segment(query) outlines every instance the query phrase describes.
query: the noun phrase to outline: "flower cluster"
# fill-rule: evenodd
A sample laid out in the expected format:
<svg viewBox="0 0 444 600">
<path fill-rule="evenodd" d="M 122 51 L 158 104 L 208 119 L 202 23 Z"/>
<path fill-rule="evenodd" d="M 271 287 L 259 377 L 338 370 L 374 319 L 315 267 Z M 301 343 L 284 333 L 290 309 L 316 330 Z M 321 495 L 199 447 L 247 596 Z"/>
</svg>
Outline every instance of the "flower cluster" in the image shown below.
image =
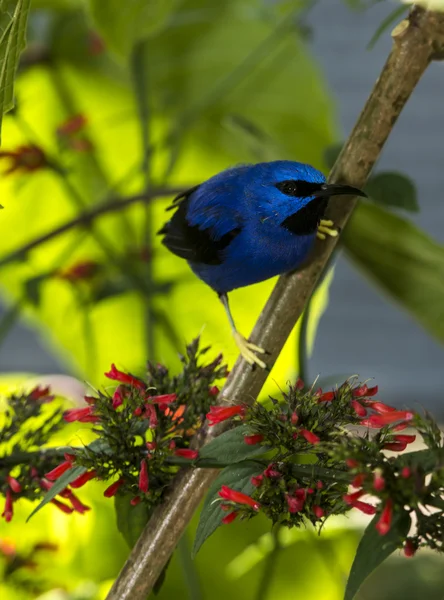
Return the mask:
<svg viewBox="0 0 444 600">
<path fill-rule="evenodd" d="M 444 468 L 441 464 L 444 453 L 441 432 L 432 420 L 407 410 L 399 410 L 376 399 L 378 389 L 349 380 L 333 391 L 308 390 L 300 380 L 285 393 L 280 401 L 272 399 L 269 407 L 260 404 L 211 407 L 207 417 L 210 426 L 230 418 L 243 427 L 245 444 L 261 447 L 273 457 L 250 479 L 250 494 L 224 486 L 219 493 L 222 511 L 229 511 L 221 521 L 228 524 L 238 516 L 249 518 L 261 511 L 275 523 L 298 527 L 306 521 L 321 525 L 329 515 L 340 515 L 354 507 L 367 515 L 376 515 L 374 525 L 380 535 L 387 535 L 394 522 L 410 523 L 410 517 L 414 515 L 415 533 L 407 538 L 408 526 L 404 534 L 404 551 L 410 557 L 421 544 L 441 550 L 444 523 L 441 497 L 444 492 Z M 392 455 L 407 449 L 416 439 L 416 434 L 404 431 L 409 427 L 415 427 L 429 449 L 421 452 Z"/>
</svg>

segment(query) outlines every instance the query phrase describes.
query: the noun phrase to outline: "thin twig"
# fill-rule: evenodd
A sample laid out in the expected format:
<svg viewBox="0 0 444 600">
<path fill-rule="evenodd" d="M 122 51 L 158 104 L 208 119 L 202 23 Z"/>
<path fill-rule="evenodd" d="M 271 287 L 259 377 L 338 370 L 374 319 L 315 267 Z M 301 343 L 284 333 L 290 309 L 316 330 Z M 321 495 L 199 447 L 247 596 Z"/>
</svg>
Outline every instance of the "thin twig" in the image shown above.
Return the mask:
<svg viewBox="0 0 444 600">
<path fill-rule="evenodd" d="M 406 102 L 430 63 L 444 47 L 444 14 L 429 12 L 415 7 L 407 19 L 397 26 L 393 32 L 394 42 L 393 48 L 378 80 L 363 110 L 330 175 L 329 182 L 341 182 L 357 186 L 364 184 Z M 107 600 L 145 600 L 183 533 L 188 523 L 218 471 L 199 469 L 192 472 L 186 471 L 179 473 L 164 503 L 157 510 L 145 528 L 108 595 Z M 271 351 L 266 360 L 271 367 L 277 358 L 287 338 L 300 315 L 335 246 L 335 240 L 329 240 L 316 246 L 313 259 L 308 266 L 296 273 L 282 276 L 275 287 L 252 333 L 253 342 Z M 221 395 L 224 400 L 232 402 L 247 401 L 257 397 L 268 374 L 260 369 L 253 370 L 242 360 L 238 360 L 232 370 Z M 354 209 L 356 200 L 343 198 L 330 203 L 328 216 L 339 226 L 343 227 Z"/>
<path fill-rule="evenodd" d="M 175 196 L 192 186 L 176 188 L 164 188 L 152 189 L 148 192 L 124 198 L 110 200 L 78 215 L 74 218 L 23 245 L 0 259 L 0 268 L 17 260 L 23 260 L 28 252 L 61 235 L 74 228 L 87 226 L 97 218 L 103 215 L 120 211 L 137 202 L 148 202 L 157 197 Z"/>
</svg>

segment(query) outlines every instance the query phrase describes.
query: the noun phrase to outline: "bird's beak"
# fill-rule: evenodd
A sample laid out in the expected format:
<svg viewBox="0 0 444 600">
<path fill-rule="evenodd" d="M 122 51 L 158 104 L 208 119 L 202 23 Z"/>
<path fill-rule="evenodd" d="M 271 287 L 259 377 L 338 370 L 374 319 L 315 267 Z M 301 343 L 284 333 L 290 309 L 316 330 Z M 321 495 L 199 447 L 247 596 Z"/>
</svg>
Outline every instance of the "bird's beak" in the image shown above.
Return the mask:
<svg viewBox="0 0 444 600">
<path fill-rule="evenodd" d="M 342 184 L 328 184 L 326 183 L 321 186 L 319 190 L 313 193 L 313 196 L 323 198 L 327 198 L 332 196 L 341 195 L 350 195 L 355 196 L 368 197 L 362 190 L 348 185 Z"/>
</svg>

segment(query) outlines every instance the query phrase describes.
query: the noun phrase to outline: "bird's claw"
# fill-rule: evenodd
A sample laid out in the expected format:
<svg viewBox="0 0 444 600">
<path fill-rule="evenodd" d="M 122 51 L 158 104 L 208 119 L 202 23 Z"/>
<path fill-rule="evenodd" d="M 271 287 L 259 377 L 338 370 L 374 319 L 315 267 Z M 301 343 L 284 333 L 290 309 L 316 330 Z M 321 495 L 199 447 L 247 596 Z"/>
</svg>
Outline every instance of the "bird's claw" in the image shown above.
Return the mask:
<svg viewBox="0 0 444 600">
<path fill-rule="evenodd" d="M 260 368 L 266 369 L 267 367 L 266 363 L 259 358 L 256 353 L 261 354 L 265 354 L 266 350 L 252 343 L 245 339 L 239 332 L 235 331 L 233 335 L 237 346 L 241 354 L 246 361 L 251 365 L 257 364 Z"/>
<path fill-rule="evenodd" d="M 338 236 L 339 231 L 331 226 L 334 226 L 334 222 L 330 220 L 323 220 L 323 218 L 318 226 L 317 233 L 317 239 L 325 240 L 327 235 L 333 237 Z"/>
</svg>

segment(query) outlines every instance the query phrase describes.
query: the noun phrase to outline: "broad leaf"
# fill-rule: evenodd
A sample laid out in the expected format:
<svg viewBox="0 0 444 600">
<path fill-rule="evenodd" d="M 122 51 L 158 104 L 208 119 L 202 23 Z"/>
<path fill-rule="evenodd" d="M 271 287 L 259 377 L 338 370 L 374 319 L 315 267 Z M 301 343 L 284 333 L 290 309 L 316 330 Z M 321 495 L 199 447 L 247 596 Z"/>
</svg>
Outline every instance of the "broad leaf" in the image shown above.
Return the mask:
<svg viewBox="0 0 444 600">
<path fill-rule="evenodd" d="M 379 519 L 379 515 L 376 515 L 369 524 L 366 529 L 358 547 L 348 580 L 344 598 L 344 600 L 352 600 L 367 577 L 387 558 L 400 546 L 407 535 L 409 530 L 411 521 L 409 515 L 404 511 L 399 515 L 394 517 L 390 531 L 385 535 L 380 535 L 375 527 L 376 524 Z"/>
<path fill-rule="evenodd" d="M 212 466 L 219 464 L 223 466 L 230 464 L 238 463 L 252 457 L 267 453 L 269 448 L 259 444 L 255 445 L 249 445 L 245 443 L 244 438 L 249 432 L 247 426 L 240 425 L 223 433 L 215 438 L 202 448 L 199 454 L 199 465 L 204 464 L 204 460 L 211 461 Z"/>
<path fill-rule="evenodd" d="M 120 0 L 88 0 L 91 15 L 98 29 L 111 49 L 124 58 L 128 58 L 136 43 L 161 29 L 174 9 L 178 4 L 180 0 L 125 0 L 125 3 Z"/>
<path fill-rule="evenodd" d="M 365 190 L 372 200 L 383 205 L 401 208 L 410 211 L 415 212 L 419 211 L 416 188 L 414 182 L 406 176 L 400 173 L 392 172 L 384 172 L 376 175 L 370 178 Z"/>
<path fill-rule="evenodd" d="M 381 207 L 367 203 L 361 203 L 355 211 L 342 237 L 347 252 L 352 259 L 369 277 L 375 281 L 392 297 L 414 316 L 432 336 L 443 342 L 444 338 L 444 247 L 435 242 L 413 224 L 399 216 L 391 213 Z"/>
<path fill-rule="evenodd" d="M 72 468 L 67 471 L 57 480 L 38 505 L 31 513 L 28 518 L 27 521 L 58 495 L 61 492 L 73 481 L 87 470 L 86 468 L 81 466 L 77 466 Z"/>
<path fill-rule="evenodd" d="M 225 485 L 249 495 L 250 495 L 255 488 L 251 482 L 251 477 L 257 475 L 262 472 L 263 467 L 256 463 L 247 461 L 236 465 L 230 466 L 221 471 L 219 475 L 210 488 L 205 499 L 201 513 L 193 548 L 193 556 L 195 556 L 206 539 L 221 525 L 223 517 L 228 514 L 221 510 L 218 493 L 222 485 Z"/>
<path fill-rule="evenodd" d="M 134 546 L 150 517 L 150 511 L 146 505 L 142 502 L 135 506 L 131 506 L 131 496 L 117 494 L 115 497 L 115 505 L 117 526 L 130 548 Z"/>
<path fill-rule="evenodd" d="M 14 80 L 21 51 L 24 49 L 26 42 L 26 35 L 27 19 L 30 6 L 30 0 L 0 0 L 0 133 L 3 114 L 12 109 L 14 105 L 13 97 L 14 89 Z"/>
</svg>

